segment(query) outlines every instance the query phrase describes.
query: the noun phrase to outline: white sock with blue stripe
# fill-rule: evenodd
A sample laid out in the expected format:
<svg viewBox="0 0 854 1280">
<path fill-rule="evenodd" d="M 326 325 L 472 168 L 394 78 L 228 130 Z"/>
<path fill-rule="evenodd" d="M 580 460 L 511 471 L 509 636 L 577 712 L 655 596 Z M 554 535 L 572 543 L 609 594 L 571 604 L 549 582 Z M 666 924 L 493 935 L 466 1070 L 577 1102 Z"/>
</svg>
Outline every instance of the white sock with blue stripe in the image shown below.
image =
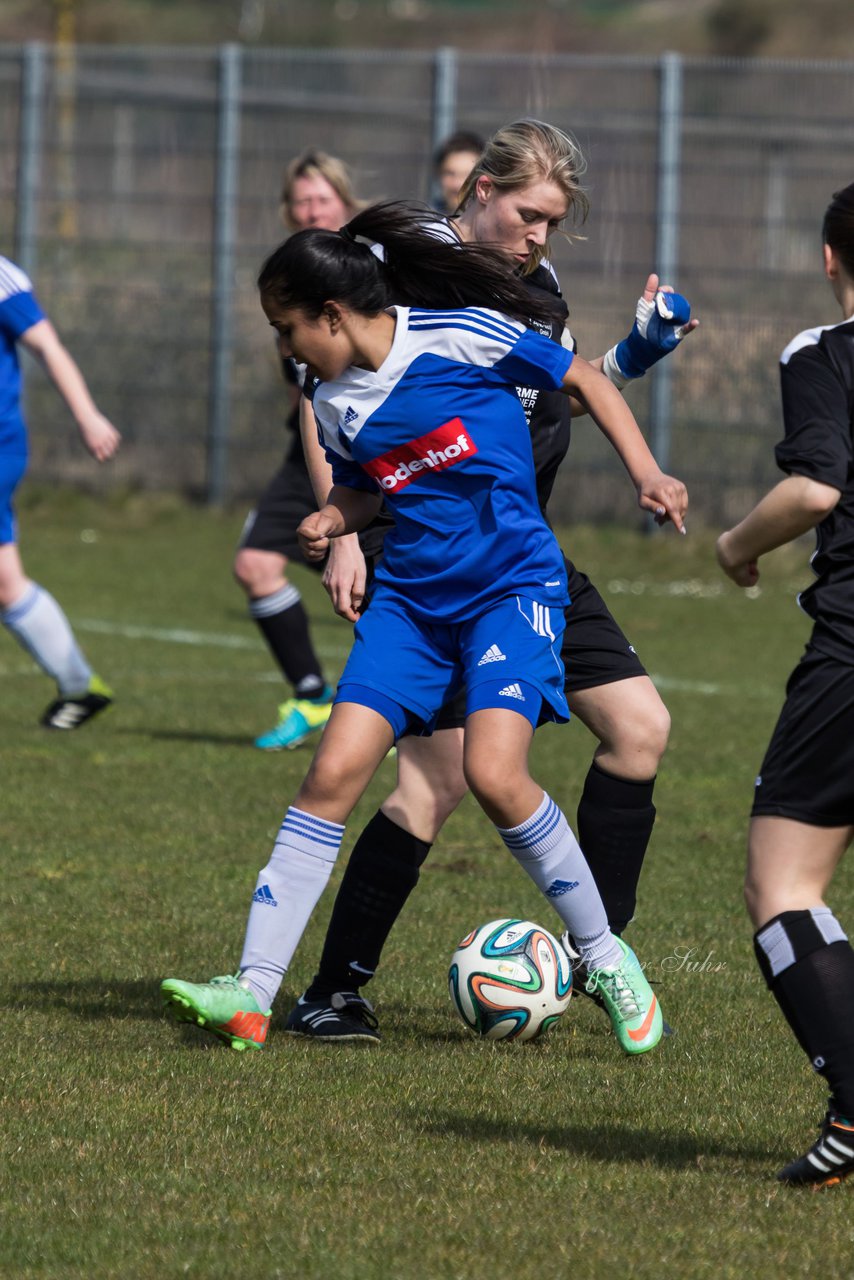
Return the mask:
<svg viewBox="0 0 854 1280">
<path fill-rule="evenodd" d="M 268 864 L 259 874 L 250 910 L 240 966 L 241 980 L 249 987 L 264 1012 L 270 1008 L 310 917 L 328 881 L 340 847 L 345 826 L 321 819 L 294 807 L 290 807 L 281 826 Z"/>
<path fill-rule="evenodd" d="M 604 905 L 583 853 L 562 811 L 545 792 L 541 804 L 525 823 L 510 829 L 496 828 L 510 851 L 560 916 L 579 951 L 588 970 L 617 967 L 624 956 L 610 931 Z"/>
<path fill-rule="evenodd" d="M 93 673 L 77 643 L 66 616 L 56 600 L 43 588 L 33 581 L 21 597 L 0 614 L 0 620 L 45 672 L 56 680 L 59 694 L 69 697 L 84 696 Z"/>
</svg>

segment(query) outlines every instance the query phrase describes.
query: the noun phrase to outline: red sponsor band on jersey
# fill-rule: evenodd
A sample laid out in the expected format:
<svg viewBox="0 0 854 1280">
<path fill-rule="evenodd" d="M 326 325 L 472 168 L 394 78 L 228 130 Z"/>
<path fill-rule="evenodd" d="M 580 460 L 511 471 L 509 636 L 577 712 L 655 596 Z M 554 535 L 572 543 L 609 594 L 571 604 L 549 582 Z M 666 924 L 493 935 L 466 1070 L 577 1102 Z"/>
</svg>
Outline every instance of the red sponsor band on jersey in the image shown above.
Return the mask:
<svg viewBox="0 0 854 1280">
<path fill-rule="evenodd" d="M 406 444 L 398 446 L 381 456 L 361 465 L 375 479 L 385 492 L 398 492 L 412 482 L 420 473 L 440 471 L 448 468 L 460 460 L 477 453 L 477 447 L 465 429 L 461 420 L 457 417 L 443 424 L 436 429 Z"/>
</svg>

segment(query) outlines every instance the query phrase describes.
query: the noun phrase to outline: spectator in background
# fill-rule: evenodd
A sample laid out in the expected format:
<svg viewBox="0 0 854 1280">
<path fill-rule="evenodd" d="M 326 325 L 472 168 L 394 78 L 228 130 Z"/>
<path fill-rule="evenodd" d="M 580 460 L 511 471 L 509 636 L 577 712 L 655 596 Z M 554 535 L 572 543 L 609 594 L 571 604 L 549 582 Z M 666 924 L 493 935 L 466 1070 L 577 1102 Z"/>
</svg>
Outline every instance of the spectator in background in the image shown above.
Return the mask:
<svg viewBox="0 0 854 1280">
<path fill-rule="evenodd" d="M 437 149 L 434 156 L 434 174 L 437 194 L 435 206 L 439 212 L 451 216 L 457 211 L 459 192 L 481 155 L 485 141 L 476 133 L 462 130 L 451 134 Z"/>
<path fill-rule="evenodd" d="M 18 343 L 39 359 L 77 423 L 84 445 L 99 463 L 111 458 L 121 442 L 118 430 L 98 411 L 79 369 L 39 305 L 27 274 L 9 260 L 0 256 L 0 620 L 57 685 L 58 696 L 48 707 L 40 722 L 48 729 L 73 730 L 110 705 L 113 692 L 93 673 L 76 640 L 62 608 L 46 590 L 25 575 L 19 551 L 12 497 L 26 470 L 28 458 L 27 432 L 21 409 L 21 377 L 17 351 Z"/>
<path fill-rule="evenodd" d="M 287 423 L 289 438 L 284 458 L 245 524 L 233 566 L 235 577 L 248 597 L 250 614 L 262 633 L 282 673 L 293 689 L 293 696 L 280 705 L 277 725 L 254 741 L 263 751 L 297 747 L 325 724 L 330 715 L 333 690 L 326 681 L 310 633 L 308 618 L 297 586 L 287 579 L 288 560 L 305 563 L 296 538 L 296 526 L 317 507 L 306 467 L 299 430 L 299 391 L 292 362 L 286 359 L 281 366 L 292 398 Z M 281 218 L 289 232 L 310 227 L 336 231 L 365 206 L 355 193 L 352 179 L 343 161 L 320 150 L 309 149 L 292 160 L 285 171 L 280 208 Z M 362 534 L 363 543 L 372 554 L 380 550 L 371 529 Z M 335 554 L 347 554 L 345 545 Z"/>
</svg>

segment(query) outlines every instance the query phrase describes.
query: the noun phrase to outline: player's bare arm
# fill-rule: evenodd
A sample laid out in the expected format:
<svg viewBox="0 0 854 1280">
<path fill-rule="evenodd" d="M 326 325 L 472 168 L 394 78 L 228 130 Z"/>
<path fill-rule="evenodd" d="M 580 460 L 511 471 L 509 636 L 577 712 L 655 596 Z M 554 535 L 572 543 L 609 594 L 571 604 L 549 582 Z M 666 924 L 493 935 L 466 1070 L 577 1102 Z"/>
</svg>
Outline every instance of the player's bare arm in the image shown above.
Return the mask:
<svg viewBox="0 0 854 1280">
<path fill-rule="evenodd" d="M 331 540 L 362 529 L 378 514 L 382 500 L 381 495 L 337 485 L 332 488 L 327 502 L 322 509 L 303 520 L 297 530 L 300 546 L 307 558 L 314 561 L 322 559 L 328 550 Z"/>
<path fill-rule="evenodd" d="M 653 513 L 658 523 L 670 520 L 680 532 L 685 533 L 684 517 L 688 504 L 687 490 L 681 481 L 662 472 L 647 445 L 633 415 L 615 386 L 589 363 L 575 356 L 564 379 L 563 390 L 580 401 L 612 445 L 626 468 L 636 488 L 639 506 Z"/>
<path fill-rule="evenodd" d="M 42 364 L 76 421 L 84 444 L 93 457 L 100 462 L 108 460 L 118 449 L 121 437 L 116 428 L 97 408 L 79 368 L 59 338 L 55 329 L 49 320 L 44 319 L 25 331 L 20 341 Z"/>
<path fill-rule="evenodd" d="M 329 546 L 329 558 L 321 580 L 331 600 L 335 613 L 349 621 L 357 621 L 364 600 L 367 575 L 366 564 L 357 536 L 353 534 L 334 539 Z M 324 504 L 333 486 L 332 470 L 319 440 L 315 416 L 311 403 L 302 396 L 300 407 L 300 429 L 306 463 L 315 496 L 320 505 Z"/>
<path fill-rule="evenodd" d="M 841 495 L 838 489 L 805 476 L 790 475 L 773 488 L 740 523 L 720 536 L 716 545 L 718 563 L 725 573 L 740 587 L 754 586 L 759 578 L 758 560 L 762 555 L 783 545 L 816 527 L 836 506 Z"/>
</svg>

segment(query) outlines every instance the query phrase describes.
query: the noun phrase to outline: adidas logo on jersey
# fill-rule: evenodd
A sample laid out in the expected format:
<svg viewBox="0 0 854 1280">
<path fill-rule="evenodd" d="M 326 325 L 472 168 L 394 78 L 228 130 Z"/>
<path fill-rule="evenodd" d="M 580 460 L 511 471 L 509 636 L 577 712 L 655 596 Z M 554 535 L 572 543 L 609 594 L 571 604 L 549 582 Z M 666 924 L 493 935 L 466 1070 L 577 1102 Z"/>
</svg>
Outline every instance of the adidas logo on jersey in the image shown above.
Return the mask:
<svg viewBox="0 0 854 1280">
<path fill-rule="evenodd" d="M 346 427 L 356 420 L 359 415 L 357 411 L 352 408 L 352 406 L 348 406 L 345 412 L 343 422 L 344 427 Z"/>
<path fill-rule="evenodd" d="M 278 904 L 271 891 L 269 885 L 265 884 L 257 889 L 253 896 L 252 901 L 265 905 L 276 907 Z"/>
<path fill-rule="evenodd" d="M 499 692 L 499 696 L 503 696 L 512 698 L 523 701 L 526 700 L 518 683 L 514 683 L 504 687 Z"/>
<path fill-rule="evenodd" d="M 421 437 L 363 464 L 363 468 L 378 482 L 384 491 L 392 493 L 400 492 L 421 472 L 434 472 L 441 471 L 455 464 L 460 459 L 478 453 L 477 447 L 465 430 L 461 419 L 455 418 Z"/>
<path fill-rule="evenodd" d="M 477 665 L 480 666 L 495 662 L 506 660 L 506 656 L 496 644 L 492 644 L 479 661 Z"/>
</svg>

